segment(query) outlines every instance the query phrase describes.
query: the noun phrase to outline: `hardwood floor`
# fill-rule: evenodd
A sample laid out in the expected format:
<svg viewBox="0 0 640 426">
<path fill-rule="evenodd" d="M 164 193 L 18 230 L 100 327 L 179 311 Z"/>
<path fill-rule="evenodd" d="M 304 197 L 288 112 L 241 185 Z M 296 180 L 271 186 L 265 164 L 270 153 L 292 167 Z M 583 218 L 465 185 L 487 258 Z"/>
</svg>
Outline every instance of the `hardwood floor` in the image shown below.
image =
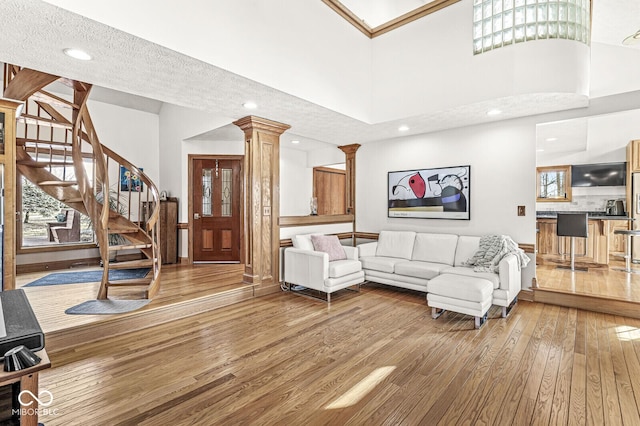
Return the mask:
<svg viewBox="0 0 640 426">
<path fill-rule="evenodd" d="M 520 302 L 505 320 L 494 307 L 481 330 L 473 330 L 473 318 L 449 312 L 434 321 L 422 294 L 368 284 L 358 293 L 343 291 L 335 293 L 330 306 L 323 302 L 287 293 L 275 293 L 125 335 L 50 353 L 53 367 L 41 373 L 40 387 L 53 393 L 54 402 L 39 420 L 48 426 L 84 424 L 105 425 L 320 424 L 550 424 L 640 424 L 640 320 L 538 303 Z"/>
<path fill-rule="evenodd" d="M 588 272 L 570 270 L 557 268 L 555 264 L 540 264 L 536 266 L 536 271 L 539 288 L 548 289 L 570 293 L 622 300 L 640 303 L 640 274 L 623 272 L 615 269 L 624 267 L 624 261 L 612 261 L 609 268 L 603 267 L 589 268 Z M 631 268 L 640 270 L 640 265 L 633 264 Z"/>
<path fill-rule="evenodd" d="M 91 299 L 95 299 L 99 288 L 99 283 L 85 283 L 54 285 L 38 287 L 24 287 L 24 285 L 52 272 L 78 272 L 80 268 L 70 270 L 23 274 L 17 276 L 16 287 L 24 289 L 36 316 L 46 336 L 46 348 L 51 350 L 119 333 L 123 333 L 174 319 L 171 315 L 186 316 L 253 297 L 253 286 L 241 283 L 243 266 L 236 264 L 217 265 L 209 264 L 194 265 L 164 265 L 162 271 L 162 282 L 160 291 L 148 305 L 141 309 L 127 314 L 115 315 L 67 315 L 63 312 L 70 307 Z M 123 287 L 110 289 L 109 298 L 143 298 L 142 290 L 130 287 Z M 100 268 L 86 268 L 83 270 L 94 270 Z"/>
</svg>

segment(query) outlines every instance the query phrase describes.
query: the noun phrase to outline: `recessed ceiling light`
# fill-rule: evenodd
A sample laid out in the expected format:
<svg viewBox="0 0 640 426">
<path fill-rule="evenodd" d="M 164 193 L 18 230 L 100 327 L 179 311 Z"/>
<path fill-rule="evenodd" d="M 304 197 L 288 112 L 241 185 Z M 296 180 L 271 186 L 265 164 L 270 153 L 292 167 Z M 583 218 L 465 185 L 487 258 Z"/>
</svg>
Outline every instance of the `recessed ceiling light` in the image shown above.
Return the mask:
<svg viewBox="0 0 640 426">
<path fill-rule="evenodd" d="M 251 101 L 248 101 L 243 104 L 243 106 L 244 108 L 249 109 L 255 109 L 257 108 L 257 104 L 255 102 Z"/>
<path fill-rule="evenodd" d="M 298 144 L 301 142 L 298 140 L 292 140 L 291 143 L 294 144 Z"/>
<path fill-rule="evenodd" d="M 557 138 L 555 137 L 549 137 L 551 138 L 547 138 L 546 141 L 549 142 L 557 141 Z"/>
<path fill-rule="evenodd" d="M 492 109 L 487 112 L 487 115 L 491 116 L 498 115 L 502 113 L 502 111 L 498 109 Z"/>
<path fill-rule="evenodd" d="M 401 125 L 400 127 L 399 125 L 398 131 L 403 132 L 405 132 L 409 130 L 409 127 L 406 125 Z"/>
<path fill-rule="evenodd" d="M 540 152 L 544 152 L 544 149 L 538 149 L 535 151 Z"/>
<path fill-rule="evenodd" d="M 63 49 L 63 51 L 66 55 L 71 57 L 75 59 L 86 61 L 90 60 L 93 58 L 88 53 L 82 50 L 74 48 L 67 48 Z"/>
</svg>

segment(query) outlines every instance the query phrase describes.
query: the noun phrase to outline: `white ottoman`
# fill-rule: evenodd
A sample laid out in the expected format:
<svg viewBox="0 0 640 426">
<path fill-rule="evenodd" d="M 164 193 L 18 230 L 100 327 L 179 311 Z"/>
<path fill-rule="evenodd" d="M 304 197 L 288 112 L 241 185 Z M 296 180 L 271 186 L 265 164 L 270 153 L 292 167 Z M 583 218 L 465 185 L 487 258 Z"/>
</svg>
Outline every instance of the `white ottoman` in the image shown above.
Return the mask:
<svg viewBox="0 0 640 426">
<path fill-rule="evenodd" d="M 432 318 L 437 318 L 446 310 L 457 312 L 475 317 L 475 328 L 480 328 L 486 319 L 486 315 L 492 303 L 493 283 L 486 279 L 452 274 L 442 274 L 428 281 L 427 288 L 427 296 L 428 306 L 432 307 Z"/>
</svg>

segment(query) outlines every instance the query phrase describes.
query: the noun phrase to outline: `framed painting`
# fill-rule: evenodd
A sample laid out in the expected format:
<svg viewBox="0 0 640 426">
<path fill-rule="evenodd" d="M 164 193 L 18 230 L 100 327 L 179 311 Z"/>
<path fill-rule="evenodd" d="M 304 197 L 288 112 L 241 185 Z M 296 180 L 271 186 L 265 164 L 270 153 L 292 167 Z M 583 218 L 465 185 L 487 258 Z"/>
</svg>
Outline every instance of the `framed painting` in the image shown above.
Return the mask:
<svg viewBox="0 0 640 426">
<path fill-rule="evenodd" d="M 143 188 L 143 184 L 138 175 L 130 171 L 125 167 L 121 165 L 120 168 L 120 190 L 123 191 L 137 192 L 141 192 Z M 138 169 L 142 172 L 143 168 Z"/>
<path fill-rule="evenodd" d="M 470 220 L 470 165 L 462 166 L 388 172 L 388 217 L 399 218 L 420 218 Z"/>
</svg>

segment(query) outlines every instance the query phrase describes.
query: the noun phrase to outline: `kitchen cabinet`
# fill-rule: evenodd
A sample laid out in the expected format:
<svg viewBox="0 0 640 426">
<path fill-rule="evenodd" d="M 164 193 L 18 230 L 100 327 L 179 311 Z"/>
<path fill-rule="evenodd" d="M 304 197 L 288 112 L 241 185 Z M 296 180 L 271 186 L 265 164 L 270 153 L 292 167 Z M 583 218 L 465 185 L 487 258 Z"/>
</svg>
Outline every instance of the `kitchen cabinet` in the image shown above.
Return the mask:
<svg viewBox="0 0 640 426">
<path fill-rule="evenodd" d="M 589 219 L 588 224 L 588 239 L 576 238 L 575 247 L 576 261 L 582 263 L 604 265 L 608 264 L 609 258 L 609 227 L 608 220 L 596 219 Z M 570 258 L 570 237 L 564 237 L 559 238 L 556 233 L 557 219 L 553 218 L 539 218 L 537 221 L 538 232 L 537 237 L 537 263 L 543 263 L 547 261 L 553 263 L 569 262 Z"/>
<path fill-rule="evenodd" d="M 625 252 L 626 248 L 626 235 L 619 235 L 614 234 L 614 231 L 619 230 L 625 230 L 629 229 L 629 220 L 609 220 L 609 252 L 610 256 L 615 254 L 619 256 Z"/>
<path fill-rule="evenodd" d="M 630 172 L 640 172 L 640 140 L 633 140 L 628 143 L 627 149 L 627 157 L 628 167 L 630 170 Z"/>
</svg>

